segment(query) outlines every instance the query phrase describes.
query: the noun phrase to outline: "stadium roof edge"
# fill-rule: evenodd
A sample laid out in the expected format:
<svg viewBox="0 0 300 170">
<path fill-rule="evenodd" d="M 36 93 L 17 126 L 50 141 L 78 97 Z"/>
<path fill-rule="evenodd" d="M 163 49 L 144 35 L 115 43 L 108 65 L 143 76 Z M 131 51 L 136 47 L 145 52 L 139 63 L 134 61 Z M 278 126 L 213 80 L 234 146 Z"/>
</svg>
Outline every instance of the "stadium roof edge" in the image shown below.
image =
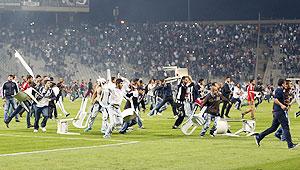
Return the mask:
<svg viewBox="0 0 300 170">
<path fill-rule="evenodd" d="M 283 19 L 278 20 L 279 19 L 275 20 L 241 20 L 223 21 L 176 21 L 176 23 L 181 24 L 195 23 L 202 24 L 221 24 L 225 25 L 238 24 L 266 24 L 264 25 L 271 24 L 285 23 L 288 24 L 296 24 L 300 23 L 300 19 L 296 19 L 292 20 L 291 19 L 287 20 Z M 162 24 L 175 23 L 173 22 L 159 22 Z"/>
</svg>

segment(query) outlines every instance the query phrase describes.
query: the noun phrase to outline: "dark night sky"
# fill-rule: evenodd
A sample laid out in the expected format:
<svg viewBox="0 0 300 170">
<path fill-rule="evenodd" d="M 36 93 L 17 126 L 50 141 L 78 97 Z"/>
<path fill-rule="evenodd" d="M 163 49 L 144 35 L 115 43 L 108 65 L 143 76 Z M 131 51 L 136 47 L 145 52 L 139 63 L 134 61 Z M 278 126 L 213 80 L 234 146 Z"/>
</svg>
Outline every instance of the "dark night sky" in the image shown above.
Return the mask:
<svg viewBox="0 0 300 170">
<path fill-rule="evenodd" d="M 291 19 L 300 18 L 300 0 L 190 0 L 191 12 L 191 20 L 234 20 L 257 19 L 259 11 L 261 13 L 262 19 Z M 91 0 L 91 13 L 82 16 L 88 16 L 88 18 L 93 21 L 113 21 L 112 10 L 115 6 L 119 6 L 120 10 L 120 18 L 133 22 L 143 22 L 148 21 L 152 22 L 161 21 L 183 21 L 187 20 L 187 5 L 188 0 Z"/>
<path fill-rule="evenodd" d="M 113 22 L 112 10 L 117 6 L 120 8 L 120 19 L 129 21 L 130 22 L 150 22 L 173 21 L 187 21 L 187 8 L 188 0 L 91 0 L 90 8 L 91 6 L 90 13 L 79 13 L 77 14 L 59 13 L 59 22 L 65 23 L 66 19 L 73 15 L 75 19 L 74 21 L 85 21 L 90 23 L 109 22 Z M 229 20 L 253 20 L 258 19 L 258 13 L 261 13 L 261 19 L 300 19 L 300 0 L 190 0 L 190 6 L 191 20 L 194 21 Z M 39 12 L 36 16 L 36 12 L 10 12 L 0 14 L 0 23 L 11 22 L 17 23 L 23 21 L 28 22 L 37 21 L 49 23 L 55 23 L 55 13 Z"/>
</svg>

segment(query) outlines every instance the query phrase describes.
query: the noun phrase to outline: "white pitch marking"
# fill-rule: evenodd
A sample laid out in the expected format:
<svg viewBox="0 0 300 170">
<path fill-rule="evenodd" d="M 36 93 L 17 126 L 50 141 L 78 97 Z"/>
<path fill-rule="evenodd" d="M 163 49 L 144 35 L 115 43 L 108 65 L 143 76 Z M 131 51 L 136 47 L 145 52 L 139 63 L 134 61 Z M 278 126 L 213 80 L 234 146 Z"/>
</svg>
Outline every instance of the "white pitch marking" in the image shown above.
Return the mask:
<svg viewBox="0 0 300 170">
<path fill-rule="evenodd" d="M 14 134 L 0 134 L 0 136 L 13 137 L 18 137 L 33 138 L 37 138 L 52 139 L 59 139 L 74 140 L 80 140 L 95 141 L 102 141 L 105 139 L 100 139 L 84 138 L 77 138 L 63 137 L 47 136 L 29 136 Z M 115 140 L 111 139 L 108 141 L 119 142 L 124 142 L 124 140 Z M 101 135 L 100 137 L 102 137 Z"/>
<path fill-rule="evenodd" d="M 132 142 L 128 142 L 113 144 L 102 145 L 96 146 L 92 146 L 80 147 L 68 148 L 54 149 L 48 150 L 44 150 L 28 152 L 22 152 L 6 154 L 0 154 L 0 158 L 1 157 L 16 156 L 21 155 L 38 154 L 43 153 L 55 152 L 62 151 L 79 150 L 84 149 L 101 148 L 117 146 L 126 145 L 135 144 L 139 142 L 140 141 L 130 141 Z"/>
</svg>

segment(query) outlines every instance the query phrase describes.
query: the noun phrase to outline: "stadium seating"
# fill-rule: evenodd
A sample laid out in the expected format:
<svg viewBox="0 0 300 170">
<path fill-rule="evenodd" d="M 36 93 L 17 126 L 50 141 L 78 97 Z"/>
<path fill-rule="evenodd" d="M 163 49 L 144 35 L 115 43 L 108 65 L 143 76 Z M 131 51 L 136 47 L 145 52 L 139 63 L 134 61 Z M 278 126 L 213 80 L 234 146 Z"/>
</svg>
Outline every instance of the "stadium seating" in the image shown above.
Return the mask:
<svg viewBox="0 0 300 170">
<path fill-rule="evenodd" d="M 258 26 L 254 24 L 231 24 L 227 25 L 217 24 L 189 23 L 175 23 L 141 24 L 106 24 L 90 25 L 86 24 L 74 25 L 68 27 L 64 26 L 52 26 L 32 24 L 30 27 L 19 28 L 12 25 L 5 27 L 1 27 L 0 41 L 2 53 L 11 48 L 18 49 L 26 57 L 32 58 L 30 61 L 40 75 L 46 73 L 69 79 L 87 79 L 97 77 L 103 73 L 108 67 L 114 73 L 126 74 L 132 77 L 157 77 L 159 78 L 163 76 L 162 67 L 168 65 L 175 65 L 189 68 L 190 74 L 195 78 L 222 77 L 230 73 L 233 78 L 237 80 L 246 80 L 253 76 L 256 62 L 256 49 Z M 275 69 L 280 69 L 286 76 L 295 75 L 300 73 L 299 40 L 300 29 L 299 24 L 270 24 L 261 26 L 262 33 L 261 35 L 262 43 L 261 47 L 264 52 L 263 56 L 276 64 L 280 62 L 280 67 Z M 280 55 L 275 57 L 274 50 L 278 46 Z M 2 77 L 6 77 L 6 72 L 2 71 Z M 3 56 L 10 57 L 7 55 L 3 54 Z"/>
</svg>

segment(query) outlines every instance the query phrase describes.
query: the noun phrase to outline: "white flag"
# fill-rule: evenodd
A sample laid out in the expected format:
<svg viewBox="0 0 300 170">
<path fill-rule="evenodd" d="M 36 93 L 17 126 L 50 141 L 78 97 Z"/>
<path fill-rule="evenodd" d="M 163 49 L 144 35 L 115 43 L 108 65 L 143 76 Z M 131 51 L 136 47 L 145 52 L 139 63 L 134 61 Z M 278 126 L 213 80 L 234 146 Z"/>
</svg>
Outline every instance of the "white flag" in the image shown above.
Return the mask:
<svg viewBox="0 0 300 170">
<path fill-rule="evenodd" d="M 16 52 L 15 53 L 15 57 L 19 59 L 21 63 L 25 68 L 30 75 L 34 78 L 35 78 L 32 70 L 23 58 L 17 50 L 15 50 Z"/>
</svg>

